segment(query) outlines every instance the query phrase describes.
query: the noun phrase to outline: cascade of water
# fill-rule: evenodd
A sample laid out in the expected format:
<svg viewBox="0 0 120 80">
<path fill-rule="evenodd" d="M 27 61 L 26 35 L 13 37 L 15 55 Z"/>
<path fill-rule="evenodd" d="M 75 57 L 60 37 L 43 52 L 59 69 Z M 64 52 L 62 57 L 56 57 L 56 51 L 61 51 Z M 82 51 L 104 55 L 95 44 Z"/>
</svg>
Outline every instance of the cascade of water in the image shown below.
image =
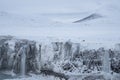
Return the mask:
<svg viewBox="0 0 120 80">
<path fill-rule="evenodd" d="M 106 51 L 105 50 L 103 61 L 103 71 L 107 73 L 111 72 L 110 71 L 110 64 L 109 57 L 109 53 Z"/>
<path fill-rule="evenodd" d="M 25 74 L 25 72 L 26 68 L 25 70 L 26 65 L 25 67 L 26 63 L 26 52 L 25 54 L 26 50 L 25 52 L 25 47 L 22 47 L 22 51 L 21 58 L 21 75 L 24 76 Z"/>
<path fill-rule="evenodd" d="M 39 45 L 39 53 L 38 60 L 39 58 L 38 62 L 39 66 L 39 71 L 40 71 L 42 63 L 41 60 L 41 45 Z"/>
</svg>

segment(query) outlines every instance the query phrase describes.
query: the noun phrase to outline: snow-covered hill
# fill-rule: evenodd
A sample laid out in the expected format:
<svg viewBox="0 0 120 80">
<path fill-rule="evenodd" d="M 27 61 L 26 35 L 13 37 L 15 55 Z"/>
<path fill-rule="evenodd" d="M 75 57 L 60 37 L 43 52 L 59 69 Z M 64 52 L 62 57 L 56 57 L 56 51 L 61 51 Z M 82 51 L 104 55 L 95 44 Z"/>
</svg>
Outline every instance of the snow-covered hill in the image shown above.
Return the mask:
<svg viewBox="0 0 120 80">
<path fill-rule="evenodd" d="M 32 1 L 34 0 L 28 1 L 17 1 L 13 0 L 9 1 L 8 0 L 4 1 L 2 0 L 0 3 L 1 8 L 0 15 L 0 34 L 3 35 L 11 35 L 25 37 L 31 37 L 29 38 L 38 37 L 46 37 L 65 38 L 65 37 L 72 38 L 79 38 L 84 39 L 90 41 L 97 41 L 102 40 L 104 43 L 105 39 L 107 41 L 116 41 L 120 39 L 119 33 L 120 27 L 119 28 L 120 23 L 119 22 L 120 18 L 119 15 L 120 11 L 119 0 L 111 0 L 113 1 L 104 0 L 100 1 L 96 0 L 91 1 L 87 0 L 80 0 L 75 1 L 71 0 L 70 3 L 68 0 L 64 1 L 63 0 L 61 1 Z M 101 17 L 96 19 L 88 19 L 88 20 L 77 23 L 72 23 L 78 20 L 81 20 L 93 14 L 98 14 L 103 17 Z M 47 6 L 44 4 L 48 4 Z M 33 5 L 37 4 L 36 5 L 36 6 Z M 42 2 L 44 3 L 39 3 Z M 15 4 L 10 4 L 13 3 Z"/>
</svg>

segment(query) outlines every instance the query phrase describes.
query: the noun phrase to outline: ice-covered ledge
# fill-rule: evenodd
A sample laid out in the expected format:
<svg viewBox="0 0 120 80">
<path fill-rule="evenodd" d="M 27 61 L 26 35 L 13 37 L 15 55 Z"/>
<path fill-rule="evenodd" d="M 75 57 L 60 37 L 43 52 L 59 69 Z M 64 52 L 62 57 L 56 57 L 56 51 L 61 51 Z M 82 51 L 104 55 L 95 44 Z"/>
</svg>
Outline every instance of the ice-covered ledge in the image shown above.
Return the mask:
<svg viewBox="0 0 120 80">
<path fill-rule="evenodd" d="M 61 73 L 63 73 L 69 75 L 74 75 L 74 73 L 82 75 L 89 75 L 90 77 L 90 74 L 101 75 L 101 73 L 111 75 L 115 74 L 120 73 L 119 67 L 119 51 L 120 47 L 118 43 L 115 48 L 106 49 L 104 46 L 101 48 L 92 49 L 84 47 L 84 44 L 73 42 L 69 40 L 61 42 L 62 41 L 51 41 L 48 43 L 42 43 L 30 40 L 24 39 L 18 39 L 14 37 L 10 36 L 1 36 L 0 39 L 0 69 L 1 71 L 5 70 L 12 71 L 17 74 L 24 75 L 31 73 L 40 73 L 41 68 L 42 69 L 46 69 Z M 105 64 L 108 63 L 110 64 Z M 87 46 L 89 46 L 88 44 Z"/>
</svg>

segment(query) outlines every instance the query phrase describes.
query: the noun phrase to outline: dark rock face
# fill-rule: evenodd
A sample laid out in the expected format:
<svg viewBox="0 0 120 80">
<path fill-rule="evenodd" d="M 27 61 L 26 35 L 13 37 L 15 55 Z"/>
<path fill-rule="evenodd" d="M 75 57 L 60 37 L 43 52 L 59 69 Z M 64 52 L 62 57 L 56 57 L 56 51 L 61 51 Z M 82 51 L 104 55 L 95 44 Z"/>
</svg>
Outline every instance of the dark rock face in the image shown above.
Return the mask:
<svg viewBox="0 0 120 80">
<path fill-rule="evenodd" d="M 65 59 L 69 59 L 72 55 L 72 43 L 69 41 L 67 41 L 64 45 L 65 57 Z"/>
<path fill-rule="evenodd" d="M 120 60 L 118 61 L 116 61 L 112 60 L 111 65 L 111 69 L 113 72 L 120 73 Z"/>
<path fill-rule="evenodd" d="M 103 75 L 92 75 L 88 76 L 81 80 L 106 80 Z"/>
<path fill-rule="evenodd" d="M 71 71 L 74 66 L 72 64 L 68 63 L 64 64 L 63 64 L 62 68 L 65 70 L 67 70 Z"/>
<path fill-rule="evenodd" d="M 62 52 L 63 48 L 63 42 L 54 42 L 52 43 L 53 47 L 54 54 L 55 54 L 53 59 L 56 61 L 61 59 Z"/>
<path fill-rule="evenodd" d="M 11 69 L 11 65 L 9 65 L 8 61 L 9 63 L 9 54 L 7 53 L 9 53 L 11 49 L 9 48 L 9 44 L 5 42 L 8 40 L 11 40 L 13 38 L 10 36 L 1 36 L 0 39 L 0 69 L 4 70 L 5 69 Z"/>
<path fill-rule="evenodd" d="M 77 23 L 87 21 L 100 18 L 102 17 L 100 14 L 94 13 L 84 18 L 73 22 L 73 23 Z"/>
<path fill-rule="evenodd" d="M 36 56 L 38 52 L 37 53 L 36 43 L 33 41 L 24 40 L 16 42 L 15 47 L 15 53 L 16 53 L 15 57 L 14 66 L 13 65 L 14 72 L 19 73 L 20 71 L 20 65 L 23 65 L 19 63 L 22 63 L 20 62 L 22 58 L 22 54 L 25 54 L 26 56 L 25 60 L 26 58 L 25 62 L 26 60 L 25 64 L 26 72 L 32 71 L 36 71 L 37 68 L 38 70 L 37 65 L 36 61 L 37 62 L 36 60 Z"/>
<path fill-rule="evenodd" d="M 0 50 L 0 56 L 1 68 L 3 69 L 7 69 L 8 65 L 8 54 L 7 56 L 8 48 L 8 44 L 3 44 L 5 45 L 1 45 Z"/>
<path fill-rule="evenodd" d="M 17 73 L 21 73 L 21 66 L 23 65 L 21 61 L 22 61 L 23 57 L 25 56 L 24 60 L 25 62 L 25 73 L 29 72 L 30 71 L 36 72 L 38 68 L 37 63 L 36 57 L 38 53 L 38 51 L 36 47 L 36 42 L 27 40 L 15 40 L 17 41 L 13 44 L 15 44 L 14 49 L 11 49 L 9 44 L 6 42 L 10 40 L 9 37 L 3 37 L 1 38 L 0 39 L 0 43 L 1 41 L 0 48 L 0 70 L 13 70 L 13 72 Z M 25 54 L 24 55 L 24 56 L 21 55 Z"/>
<path fill-rule="evenodd" d="M 65 79 L 65 80 L 69 80 L 69 76 L 66 75 L 62 73 L 55 72 L 51 70 L 48 70 L 44 69 L 46 70 L 42 69 L 41 72 L 42 74 L 49 75 L 60 78 L 60 80 Z"/>
</svg>

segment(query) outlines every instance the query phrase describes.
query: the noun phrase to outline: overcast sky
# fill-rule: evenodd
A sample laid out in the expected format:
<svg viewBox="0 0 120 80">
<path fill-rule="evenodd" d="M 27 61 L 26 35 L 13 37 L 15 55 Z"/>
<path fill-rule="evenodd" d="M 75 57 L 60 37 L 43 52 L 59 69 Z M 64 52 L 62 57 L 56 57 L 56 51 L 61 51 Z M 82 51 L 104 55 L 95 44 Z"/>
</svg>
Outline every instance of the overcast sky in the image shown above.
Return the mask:
<svg viewBox="0 0 120 80">
<path fill-rule="evenodd" d="M 94 10 L 97 9 L 105 4 L 106 3 L 103 3 L 99 0 L 0 0 L 0 9 L 1 11 L 5 11 L 17 13 L 61 13 L 66 12 L 64 13 L 75 12 L 85 12 L 90 10 Z"/>
</svg>

